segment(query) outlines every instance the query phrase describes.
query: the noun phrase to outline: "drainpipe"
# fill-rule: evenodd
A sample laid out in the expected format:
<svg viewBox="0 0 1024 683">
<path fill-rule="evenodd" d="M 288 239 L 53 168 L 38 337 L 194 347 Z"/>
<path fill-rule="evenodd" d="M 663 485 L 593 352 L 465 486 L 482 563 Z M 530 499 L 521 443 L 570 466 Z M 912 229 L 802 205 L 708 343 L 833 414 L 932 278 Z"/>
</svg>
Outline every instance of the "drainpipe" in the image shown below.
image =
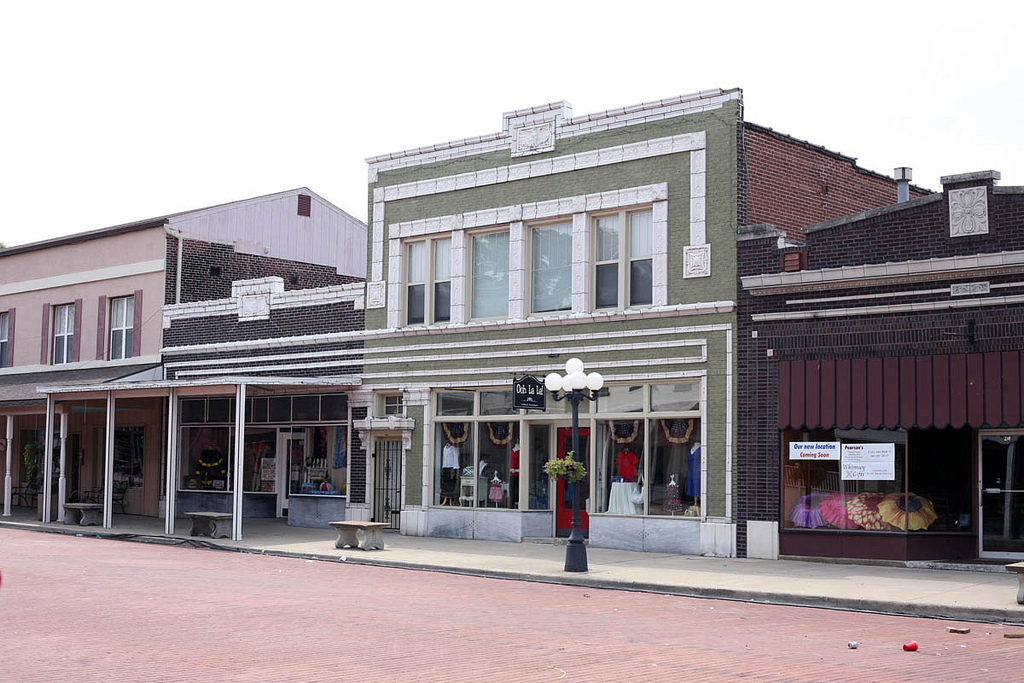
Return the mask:
<svg viewBox="0 0 1024 683">
<path fill-rule="evenodd" d="M 909 201 L 909 185 L 912 178 L 912 168 L 908 167 L 896 167 L 894 170 L 894 176 L 897 181 L 897 203 L 903 203 Z"/>
</svg>

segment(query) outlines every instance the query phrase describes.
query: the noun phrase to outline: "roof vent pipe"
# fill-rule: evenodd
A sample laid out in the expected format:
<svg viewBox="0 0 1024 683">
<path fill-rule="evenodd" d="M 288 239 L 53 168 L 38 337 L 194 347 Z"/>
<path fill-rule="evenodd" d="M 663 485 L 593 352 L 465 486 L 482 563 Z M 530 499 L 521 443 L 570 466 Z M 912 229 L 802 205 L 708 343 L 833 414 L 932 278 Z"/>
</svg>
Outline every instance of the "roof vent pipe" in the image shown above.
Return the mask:
<svg viewBox="0 0 1024 683">
<path fill-rule="evenodd" d="M 912 179 L 912 168 L 908 167 L 896 167 L 894 170 L 894 176 L 897 181 L 897 200 L 899 204 L 910 200 L 909 191 L 909 186 Z"/>
</svg>

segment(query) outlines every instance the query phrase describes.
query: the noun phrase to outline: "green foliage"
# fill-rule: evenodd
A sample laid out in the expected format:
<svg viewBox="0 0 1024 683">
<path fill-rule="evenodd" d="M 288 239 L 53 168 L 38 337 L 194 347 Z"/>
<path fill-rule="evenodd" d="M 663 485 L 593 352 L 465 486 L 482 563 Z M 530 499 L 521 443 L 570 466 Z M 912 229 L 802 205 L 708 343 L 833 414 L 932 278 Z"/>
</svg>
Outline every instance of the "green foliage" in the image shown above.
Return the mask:
<svg viewBox="0 0 1024 683">
<path fill-rule="evenodd" d="M 576 461 L 573 457 L 574 453 L 570 450 L 563 459 L 553 459 L 544 464 L 544 469 L 548 476 L 555 477 L 562 477 L 571 483 L 577 482 L 583 479 L 587 474 L 586 469 L 582 462 Z"/>
</svg>

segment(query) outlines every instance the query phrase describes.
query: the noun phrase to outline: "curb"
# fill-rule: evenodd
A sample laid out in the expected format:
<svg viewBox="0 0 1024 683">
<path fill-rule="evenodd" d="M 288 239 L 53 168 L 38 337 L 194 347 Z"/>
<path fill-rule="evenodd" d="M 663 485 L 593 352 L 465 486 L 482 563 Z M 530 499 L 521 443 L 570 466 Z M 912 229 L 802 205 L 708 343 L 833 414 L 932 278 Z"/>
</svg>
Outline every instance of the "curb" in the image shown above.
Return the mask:
<svg viewBox="0 0 1024 683">
<path fill-rule="evenodd" d="M 102 530 L 88 531 L 80 527 L 60 528 L 45 528 L 17 522 L 0 521 L 0 527 L 73 536 L 210 549 L 259 555 L 416 571 L 424 571 L 502 580 L 509 580 L 597 589 L 652 593 L 702 599 L 710 599 L 772 605 L 874 613 L 895 616 L 926 618 L 1024 626 L 1024 614 L 1006 609 L 994 608 L 973 608 L 938 605 L 924 605 L 906 602 L 813 596 L 767 591 L 742 591 L 645 582 L 633 582 L 603 579 L 582 574 L 550 575 L 538 573 L 469 568 L 456 566 L 383 559 L 360 555 L 328 555 L 249 547 L 229 546 L 214 542 L 188 538 L 111 533 Z"/>
</svg>

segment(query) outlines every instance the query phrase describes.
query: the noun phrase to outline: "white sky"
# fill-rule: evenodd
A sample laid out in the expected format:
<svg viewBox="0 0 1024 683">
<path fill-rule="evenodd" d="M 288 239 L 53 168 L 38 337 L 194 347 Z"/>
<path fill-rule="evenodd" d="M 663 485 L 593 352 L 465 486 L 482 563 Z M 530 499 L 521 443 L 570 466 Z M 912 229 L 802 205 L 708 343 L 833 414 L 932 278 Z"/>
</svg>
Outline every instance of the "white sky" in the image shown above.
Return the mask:
<svg viewBox="0 0 1024 683">
<path fill-rule="evenodd" d="M 689 2 L 328 2 L 40 2 L 5 2 L 0 13 L 0 240 L 8 246 L 305 186 L 362 220 L 366 220 L 366 157 L 500 130 L 502 112 L 558 100 L 570 101 L 576 115 L 714 88 L 743 87 L 746 119 L 858 158 L 861 166 L 890 175 L 894 166 L 913 166 L 915 183 L 937 191 L 941 175 L 991 169 L 1002 172 L 1002 185 L 1024 185 L 1024 48 L 1022 3 L 939 3 L 719 2 L 720 9 L 692 9 Z"/>
</svg>

